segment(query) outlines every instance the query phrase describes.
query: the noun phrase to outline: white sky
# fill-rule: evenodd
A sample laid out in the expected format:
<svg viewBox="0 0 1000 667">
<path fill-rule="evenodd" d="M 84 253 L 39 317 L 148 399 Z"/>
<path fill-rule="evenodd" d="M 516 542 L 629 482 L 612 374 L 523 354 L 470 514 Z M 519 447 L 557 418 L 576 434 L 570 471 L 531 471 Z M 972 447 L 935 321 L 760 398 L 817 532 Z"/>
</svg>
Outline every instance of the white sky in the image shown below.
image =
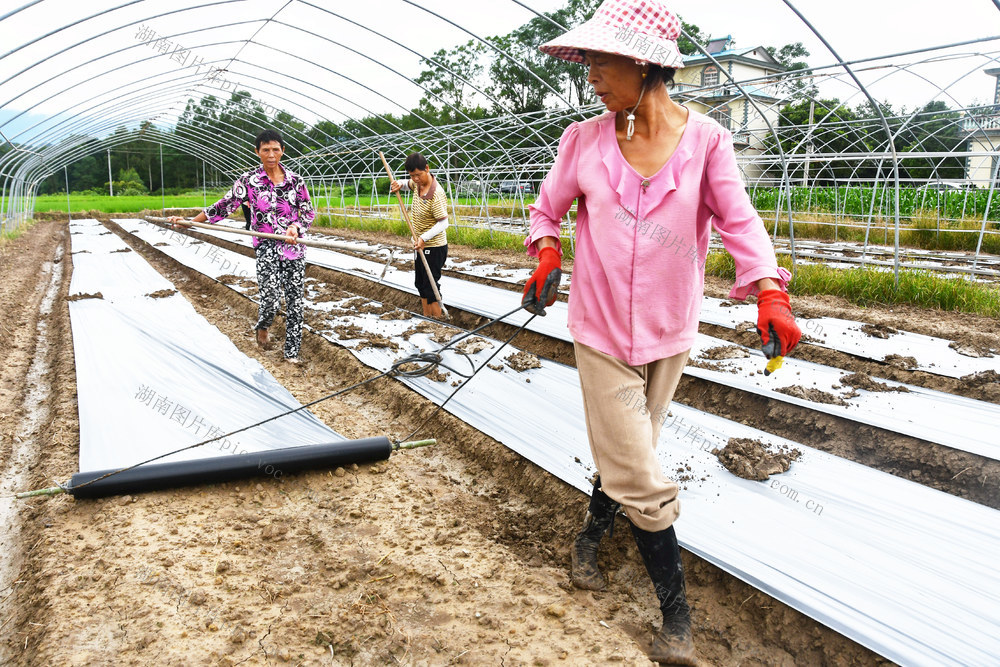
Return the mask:
<svg viewBox="0 0 1000 667">
<path fill-rule="evenodd" d="M 209 0 L 148 0 L 114 11 L 115 1 L 46 0 L 0 23 L 0 54 L 106 8 L 101 14 L 0 59 L 0 131 L 17 142 L 34 135 L 43 142 L 72 131 L 103 135 L 122 123 L 131 126 L 148 117 L 162 124 L 172 123 L 189 97 L 214 91 L 191 66 L 186 68 L 136 39 L 141 24 L 162 36 L 204 29 L 170 40 L 206 60 L 240 57 L 225 77 L 244 86 L 257 86 L 254 96 L 312 123 L 321 118 L 338 121 L 375 112 L 399 113 L 415 106 L 423 91 L 407 80 L 420 72 L 418 57 L 403 46 L 425 55 L 467 41 L 471 35 L 420 8 L 432 11 L 480 36 L 504 34 L 534 16 L 510 0 L 423 0 L 419 7 L 401 0 L 311 1 L 240 0 L 153 18 L 157 14 L 204 4 Z M 1000 34 L 1000 13 L 991 0 L 960 0 L 944 5 L 926 0 L 843 0 L 839 3 L 797 0 L 796 6 L 814 23 L 844 59 L 851 60 Z M 980 70 L 1000 66 L 1000 39 L 933 54 L 950 58 L 941 62 L 911 66 L 924 56 L 908 56 L 859 67 L 859 75 L 877 99 L 912 108 L 935 98 L 943 86 L 952 97 L 942 97 L 951 107 L 992 101 L 993 81 Z M 778 0 L 677 0 L 667 5 L 714 37 L 732 34 L 738 46 L 771 45 L 803 41 L 811 53 L 809 63 L 817 67 L 836 60 L 784 3 Z M 822 83 L 822 93 L 859 103 L 864 100 L 840 68 L 837 79 Z M 538 11 L 550 11 L 562 5 L 563 0 L 524 0 Z M 7 122 L 15 114 L 30 107 L 30 116 Z M 258 32 L 254 44 L 241 49 L 241 43 Z M 112 54 L 92 64 L 79 66 L 103 54 Z M 51 116 L 57 119 L 27 129 Z M 888 65 L 912 65 L 905 71 Z"/>
</svg>

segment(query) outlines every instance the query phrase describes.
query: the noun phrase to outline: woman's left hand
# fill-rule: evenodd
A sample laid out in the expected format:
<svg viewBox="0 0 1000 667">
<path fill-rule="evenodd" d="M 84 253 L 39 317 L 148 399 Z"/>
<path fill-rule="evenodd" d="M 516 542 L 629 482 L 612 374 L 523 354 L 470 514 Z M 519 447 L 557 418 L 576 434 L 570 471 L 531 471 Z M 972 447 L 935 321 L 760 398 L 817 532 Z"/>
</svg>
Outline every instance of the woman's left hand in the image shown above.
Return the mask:
<svg viewBox="0 0 1000 667">
<path fill-rule="evenodd" d="M 792 351 L 801 338 L 801 330 L 796 323 L 790 307 L 789 295 L 779 289 L 767 289 L 760 292 L 757 299 L 758 311 L 757 331 L 761 338 L 765 355 L 769 359 L 778 356 L 784 356 Z"/>
<path fill-rule="evenodd" d="M 293 244 L 297 244 L 299 235 L 297 226 L 293 225 L 288 227 L 285 234 L 286 242 Z"/>
</svg>

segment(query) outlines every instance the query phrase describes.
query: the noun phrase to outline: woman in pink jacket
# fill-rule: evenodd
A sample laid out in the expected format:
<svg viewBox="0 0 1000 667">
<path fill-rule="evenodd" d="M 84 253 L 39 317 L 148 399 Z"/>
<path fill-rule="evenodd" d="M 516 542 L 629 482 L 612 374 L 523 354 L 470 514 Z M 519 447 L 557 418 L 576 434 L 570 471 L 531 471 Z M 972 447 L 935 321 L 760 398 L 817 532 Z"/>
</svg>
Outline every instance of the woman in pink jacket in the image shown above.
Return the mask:
<svg viewBox="0 0 1000 667">
<path fill-rule="evenodd" d="M 597 591 L 606 585 L 597 563 L 598 543 L 623 507 L 659 600 L 664 622 L 654 641 L 650 657 L 657 662 L 697 665 L 679 550 L 673 524 L 679 514 L 678 485 L 664 475 L 655 454 L 657 440 L 697 331 L 704 284 L 704 265 L 713 226 L 736 263 L 736 282 L 729 296 L 741 300 L 756 293 L 758 301 L 758 329 L 769 353 L 788 354 L 800 339 L 785 290 L 790 274 L 778 266 L 765 227 L 749 200 L 739 174 L 730 132 L 708 118 L 677 105 L 667 93 L 676 69 L 684 66 L 676 44 L 681 22 L 656 0 L 606 0 L 589 21 L 540 47 L 547 54 L 589 67 L 589 82 L 609 112 L 568 126 L 560 141 L 557 158 L 531 210 L 528 254 L 539 256 L 539 266 L 525 287 L 524 306 L 540 315 L 555 299 L 561 267 L 560 221 L 577 199 L 576 252 L 569 301 L 569 329 L 573 336 L 591 450 L 599 472 L 584 525 L 572 548 L 572 579 L 576 586 Z M 639 410 L 622 396 L 645 396 Z"/>
</svg>

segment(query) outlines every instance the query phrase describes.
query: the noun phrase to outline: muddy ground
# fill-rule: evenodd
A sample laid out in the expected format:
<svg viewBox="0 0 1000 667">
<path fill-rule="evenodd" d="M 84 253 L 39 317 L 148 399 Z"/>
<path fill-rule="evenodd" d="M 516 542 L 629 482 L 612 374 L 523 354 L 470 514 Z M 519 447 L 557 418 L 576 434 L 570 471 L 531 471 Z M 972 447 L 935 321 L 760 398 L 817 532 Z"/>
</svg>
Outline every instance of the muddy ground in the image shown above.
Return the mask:
<svg viewBox="0 0 1000 667">
<path fill-rule="evenodd" d="M 658 621 L 655 599 L 627 530 L 617 530 L 602 548 L 601 561 L 611 580 L 607 592 L 575 591 L 568 582 L 568 546 L 586 508 L 583 495 L 463 423 L 441 412 L 427 427 L 438 446 L 401 453 L 377 465 L 88 501 L 65 496 L 12 502 L 10 492 L 67 479 L 76 470 L 78 436 L 72 341 L 66 299 L 72 266 L 65 223 L 40 222 L 17 240 L 0 245 L 0 326 L 7 344 L 0 347 L 0 463 L 3 467 L 4 555 L 0 563 L 0 663 L 59 664 L 557 665 L 648 664 L 643 651 Z M 707 665 L 866 665 L 884 663 L 878 656 L 688 553 L 684 554 L 697 645 Z M 755 425 L 996 507 L 998 472 L 975 457 L 751 396 L 688 378 L 677 394 L 686 403 Z M 128 241 L 244 352 L 256 358 L 304 404 L 373 374 L 345 351 L 306 332 L 302 368 L 280 363 L 280 351 L 261 352 L 248 334 L 257 309 L 227 288 L 179 266 L 152 247 Z M 433 412 L 432 404 L 399 384 L 387 380 L 317 405 L 313 412 L 346 437 L 407 434 Z M 800 300 L 800 308 L 940 335 L 968 332 L 1000 338 L 997 324 L 940 313 L 863 310 L 822 299 Z M 412 296 L 374 293 L 370 286 L 312 266 L 308 275 L 410 309 Z M 530 352 L 569 362 L 567 346 L 527 334 L 518 341 Z M 500 259 L 504 254 L 451 247 L 453 257 Z M 863 372 L 869 363 L 854 360 L 844 367 Z M 456 313 L 458 322 L 471 326 L 478 318 Z M 900 370 L 906 377 L 931 382 L 925 375 Z M 722 281 L 710 281 L 709 291 L 723 291 Z M 49 313 L 43 308 L 47 293 L 54 295 Z"/>
</svg>

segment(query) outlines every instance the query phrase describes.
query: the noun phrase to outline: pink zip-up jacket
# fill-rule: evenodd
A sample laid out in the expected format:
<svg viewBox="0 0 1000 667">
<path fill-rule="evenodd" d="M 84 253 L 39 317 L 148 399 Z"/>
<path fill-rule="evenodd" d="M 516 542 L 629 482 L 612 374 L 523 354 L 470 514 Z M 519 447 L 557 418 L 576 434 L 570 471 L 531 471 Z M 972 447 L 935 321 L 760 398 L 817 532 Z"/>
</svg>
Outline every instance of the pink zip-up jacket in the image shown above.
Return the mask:
<svg viewBox="0 0 1000 667">
<path fill-rule="evenodd" d="M 672 356 L 691 348 L 696 336 L 704 288 L 704 266 L 713 225 L 736 265 L 736 282 L 729 297 L 741 300 L 758 291 L 756 281 L 773 277 L 784 290 L 791 273 L 778 266 L 766 228 L 750 201 L 740 177 L 730 132 L 704 115 L 689 111 L 687 126 L 673 155 L 655 176 L 644 178 L 625 161 L 616 138 L 614 112 L 571 124 L 562 135 L 556 160 L 542 185 L 536 202 L 530 206 L 530 232 L 525 241 L 529 255 L 538 256 L 533 242 L 544 236 L 559 237 L 559 225 L 574 200 L 578 198 L 575 256 L 569 301 L 568 325 L 574 340 L 636 366 Z"/>
</svg>

